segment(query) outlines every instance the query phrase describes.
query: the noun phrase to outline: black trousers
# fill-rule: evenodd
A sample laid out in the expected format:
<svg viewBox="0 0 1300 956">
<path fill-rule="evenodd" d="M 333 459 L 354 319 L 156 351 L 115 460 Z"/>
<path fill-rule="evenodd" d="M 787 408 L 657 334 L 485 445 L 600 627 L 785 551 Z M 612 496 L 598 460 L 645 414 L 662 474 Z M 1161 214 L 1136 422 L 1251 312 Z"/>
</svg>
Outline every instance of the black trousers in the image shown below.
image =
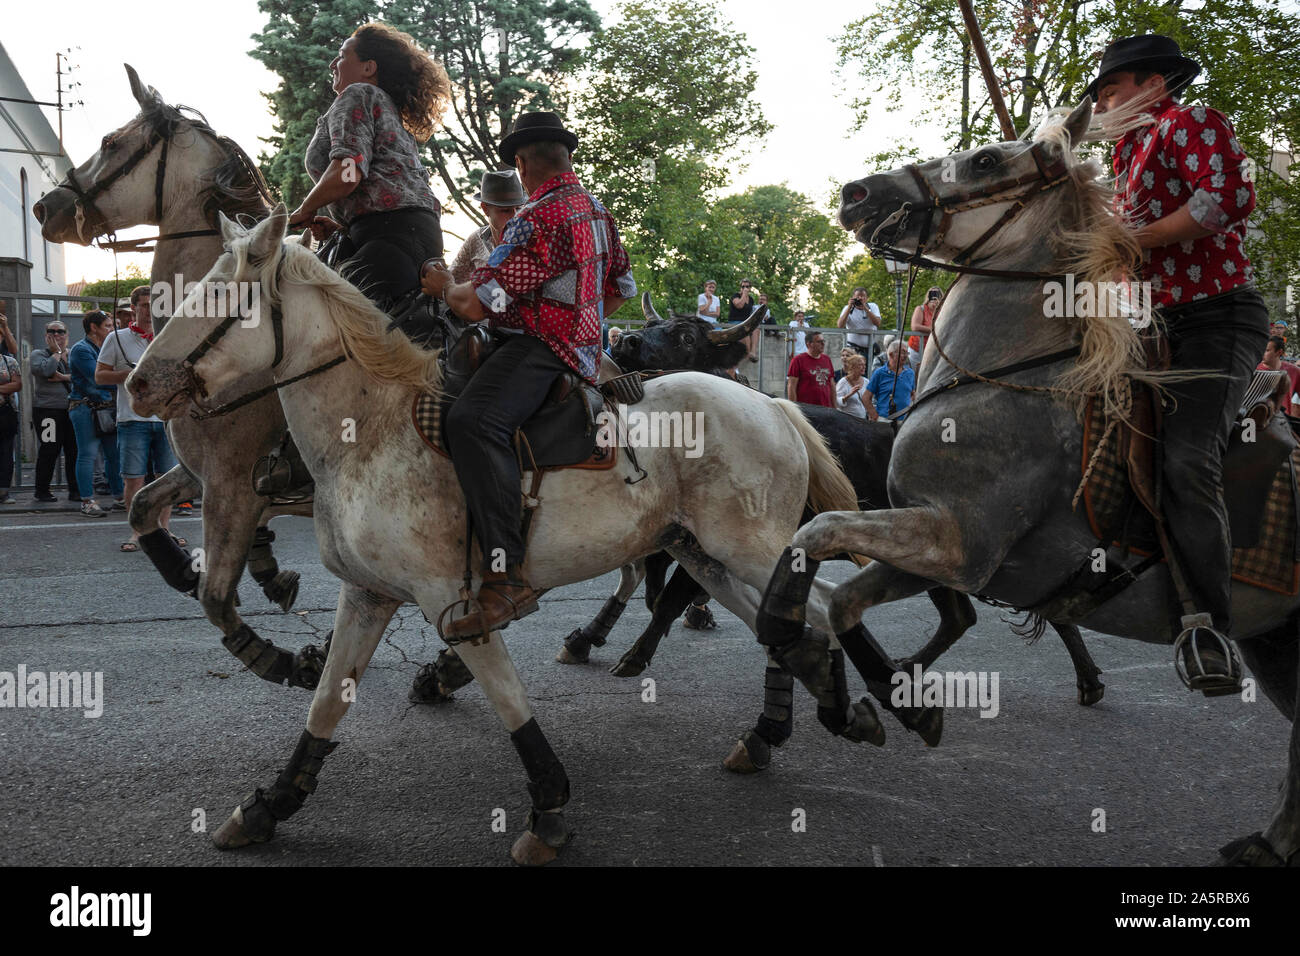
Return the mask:
<svg viewBox="0 0 1300 956">
<path fill-rule="evenodd" d="M 419 286 L 419 271 L 426 259 L 442 257 L 444 249 L 439 217 L 429 209 L 408 208 L 360 216 L 351 223 L 338 251 L 338 272 L 355 285 L 383 310 L 388 311 L 396 300 Z"/>
<path fill-rule="evenodd" d="M 49 494 L 51 482 L 60 451 L 62 451 L 70 498 L 81 497 L 76 475 L 77 448 L 74 431 L 66 408 L 48 408 L 34 407 L 32 411 L 32 421 L 38 444 L 35 473 L 35 490 L 37 494 Z M 44 440 L 48 422 L 54 422 L 54 430 L 51 441 Z"/>
<path fill-rule="evenodd" d="M 1251 286 L 1163 312 L 1171 348 L 1173 369 L 1209 369 L 1226 375 L 1174 385 L 1168 391 L 1178 404 L 1163 422 L 1163 509 L 1172 541 L 1202 610 L 1211 614 L 1216 628 L 1228 635 L 1231 623 L 1231 542 L 1223 494 L 1222 462 L 1236 413 L 1266 346 L 1268 335 L 1268 311 L 1262 298 Z"/>
<path fill-rule="evenodd" d="M 522 564 L 526 551 L 521 535 L 521 475 L 512 441 L 515 431 L 540 408 L 556 377 L 569 369 L 539 338 L 518 333 L 499 346 L 472 378 L 447 415 L 446 424 L 448 450 L 467 501 L 474 532 L 482 549 L 485 571 L 493 570 L 494 559 L 503 553 L 507 566 Z"/>
</svg>

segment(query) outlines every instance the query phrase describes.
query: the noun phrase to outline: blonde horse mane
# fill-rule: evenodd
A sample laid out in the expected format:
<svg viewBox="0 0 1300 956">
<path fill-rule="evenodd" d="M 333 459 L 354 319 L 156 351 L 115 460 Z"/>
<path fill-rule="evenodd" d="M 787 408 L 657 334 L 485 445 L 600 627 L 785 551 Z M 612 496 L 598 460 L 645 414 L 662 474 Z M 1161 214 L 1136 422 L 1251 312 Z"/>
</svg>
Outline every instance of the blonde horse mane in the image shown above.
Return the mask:
<svg viewBox="0 0 1300 956">
<path fill-rule="evenodd" d="M 400 331 L 387 329 L 390 319 L 357 289 L 320 261 L 307 249 L 295 242 L 280 242 L 280 254 L 261 262 L 249 258 L 250 235 L 230 242 L 230 251 L 235 258 L 234 275 L 239 276 L 253 271 L 272 303 L 280 301 L 280 284 L 295 283 L 315 288 L 324 300 L 327 314 L 337 332 L 343 352 L 376 381 L 405 386 L 419 391 L 435 393 L 440 389 L 441 377 L 437 352 L 419 349 Z"/>
<path fill-rule="evenodd" d="M 1053 232 L 1053 244 L 1065 270 L 1074 274 L 1076 286 L 1086 282 L 1095 290 L 1114 289 L 1113 283 L 1139 283 L 1142 255 L 1134 227 L 1115 211 L 1113 183 L 1103 175 L 1099 161 L 1077 157 L 1064 120 L 1071 110 L 1064 108 L 1050 112 L 1034 133 L 1034 141 L 1054 143 L 1062 152 L 1073 189 L 1060 192 L 1067 206 L 1063 218 L 1069 225 Z M 1073 318 L 1082 340 L 1079 361 L 1057 382 L 1058 387 L 1072 394 L 1075 411 L 1081 416 L 1090 396 L 1100 396 L 1108 414 L 1127 420 L 1129 381 L 1138 380 L 1158 389 L 1165 383 L 1188 375 L 1147 371 L 1145 351 L 1127 312 L 1119 307 L 1119 297 L 1096 293 L 1093 314 Z"/>
</svg>

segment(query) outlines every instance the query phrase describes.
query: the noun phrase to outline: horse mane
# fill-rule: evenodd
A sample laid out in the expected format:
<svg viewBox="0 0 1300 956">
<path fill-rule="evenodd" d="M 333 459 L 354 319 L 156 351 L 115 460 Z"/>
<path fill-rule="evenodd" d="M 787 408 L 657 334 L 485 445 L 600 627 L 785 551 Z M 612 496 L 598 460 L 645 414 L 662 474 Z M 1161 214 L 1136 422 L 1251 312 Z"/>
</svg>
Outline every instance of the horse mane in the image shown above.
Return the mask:
<svg viewBox="0 0 1300 956">
<path fill-rule="evenodd" d="M 1062 218 L 1068 225 L 1052 231 L 1054 248 L 1064 268 L 1075 275 L 1076 283 L 1089 282 L 1095 290 L 1108 289 L 1112 283 L 1139 282 L 1142 255 L 1133 225 L 1116 213 L 1114 183 L 1103 175 L 1101 164 L 1095 159 L 1078 157 L 1064 121 L 1070 110 L 1063 108 L 1050 112 L 1034 133 L 1034 141 L 1055 144 L 1064 156 L 1071 189 L 1056 191 L 1066 205 Z M 1091 395 L 1102 397 L 1107 414 L 1127 419 L 1128 381 L 1139 380 L 1157 389 L 1170 378 L 1169 373 L 1147 372 L 1144 347 L 1127 314 L 1119 308 L 1118 297 L 1098 294 L 1093 314 L 1069 319 L 1077 325 L 1081 341 L 1081 356 L 1056 385 L 1074 394 L 1075 412 L 1081 416 Z"/>
<path fill-rule="evenodd" d="M 230 219 L 245 214 L 259 220 L 265 217 L 274 203 L 274 198 L 258 166 L 238 143 L 214 130 L 200 111 L 184 105 L 172 106 L 155 97 L 141 109 L 143 123 L 165 137 L 172 137 L 184 124 L 215 141 L 225 156 L 222 162 L 201 177 L 199 197 L 205 217 L 214 227 L 217 223 L 217 212 L 224 212 Z"/>
<path fill-rule="evenodd" d="M 281 283 L 296 283 L 316 289 L 324 300 L 326 313 L 338 334 L 343 351 L 375 380 L 433 393 L 440 389 L 441 381 L 438 353 L 420 349 L 402 332 L 389 328 L 390 317 L 382 312 L 357 289 L 320 261 L 310 251 L 294 242 L 280 242 L 280 256 L 270 256 L 264 261 L 255 261 L 249 256 L 250 234 L 232 240 L 228 247 L 235 260 L 233 275 L 240 276 L 252 271 L 272 301 L 279 301 Z"/>
</svg>

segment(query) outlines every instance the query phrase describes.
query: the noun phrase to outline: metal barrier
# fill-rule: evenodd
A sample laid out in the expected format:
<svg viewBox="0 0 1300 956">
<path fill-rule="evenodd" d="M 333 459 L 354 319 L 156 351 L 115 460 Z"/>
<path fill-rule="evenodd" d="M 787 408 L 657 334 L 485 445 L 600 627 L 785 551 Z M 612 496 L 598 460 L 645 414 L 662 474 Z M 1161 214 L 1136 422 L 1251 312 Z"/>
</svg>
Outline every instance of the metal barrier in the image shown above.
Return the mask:
<svg viewBox="0 0 1300 956">
<path fill-rule="evenodd" d="M 85 337 L 81 319 L 85 309 L 72 309 L 67 306 L 88 304 L 112 313 L 115 300 L 110 297 L 90 297 L 21 292 L 0 289 L 0 299 L 15 305 L 7 311 L 10 328 L 17 341 L 17 353 L 14 357 L 19 363 L 24 388 L 15 395 L 19 414 L 19 428 L 14 447 L 14 469 L 11 487 L 16 490 L 24 486 L 24 471 L 27 464 L 34 466 L 34 450 L 38 445 L 38 438 L 30 420 L 31 397 L 34 393 L 29 360 L 32 349 L 44 347 L 44 327 L 52 320 L 64 321 L 69 333 L 69 347 Z M 57 460 L 52 485 L 67 485 L 61 454 Z M 38 310 L 36 305 L 48 302 L 48 311 Z"/>
</svg>

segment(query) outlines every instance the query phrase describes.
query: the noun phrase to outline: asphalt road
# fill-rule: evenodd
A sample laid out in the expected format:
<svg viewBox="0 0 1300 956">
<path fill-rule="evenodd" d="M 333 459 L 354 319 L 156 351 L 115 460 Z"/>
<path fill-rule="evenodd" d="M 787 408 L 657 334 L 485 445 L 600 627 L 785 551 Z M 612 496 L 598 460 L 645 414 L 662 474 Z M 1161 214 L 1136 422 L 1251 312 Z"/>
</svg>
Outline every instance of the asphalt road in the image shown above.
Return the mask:
<svg viewBox="0 0 1300 956">
<path fill-rule="evenodd" d="M 644 702 L 642 679 L 622 680 L 606 672 L 650 617 L 638 597 L 591 665 L 574 667 L 553 662 L 564 635 L 593 616 L 618 579 L 615 575 L 549 593 L 538 612 L 506 633 L 542 726 L 572 779 L 567 816 L 578 832 L 559 864 L 1161 865 L 1210 863 L 1219 845 L 1265 825 L 1284 766 L 1287 724 L 1268 702 L 1193 697 L 1178 684 L 1166 649 L 1084 633 L 1108 684 L 1104 701 L 1091 709 L 1076 705 L 1073 670 L 1054 633 L 1027 647 L 992 608 L 938 666 L 999 673 L 999 713 L 984 719 L 973 709 L 949 709 L 941 746 L 930 750 L 887 715 L 883 749 L 831 737 L 817 721 L 811 697 L 796 690 L 796 732 L 763 775 L 740 777 L 724 771 L 720 761 L 761 708 L 764 657 L 750 632 L 723 610 L 716 632 L 671 631 L 651 668 L 655 701 Z M 380 646 L 310 801 L 267 845 L 224 854 L 213 848 L 195 820 L 213 831 L 255 786 L 269 786 L 305 724 L 309 693 L 264 683 L 228 654 L 193 600 L 167 589 L 143 554 L 120 554 L 123 521 L 7 511 L 0 518 L 0 671 L 103 671 L 104 705 L 98 719 L 67 709 L 0 708 L 0 844 L 6 864 L 132 865 L 507 864 L 510 843 L 526 823 L 525 777 L 506 734 L 477 687 L 462 689 L 452 704 L 434 709 L 407 704 L 410 678 L 441 644 L 415 608 L 404 608 Z M 312 523 L 292 517 L 275 522 L 280 567 L 303 573 L 296 612 L 279 613 L 248 577 L 241 586 L 242 612 L 259 634 L 294 647 L 331 627 L 338 584 L 318 565 Z M 866 623 L 898 655 L 919 645 L 938 620 L 923 597 L 872 611 Z M 172 528 L 199 544 L 201 521 L 177 520 Z M 496 810 L 505 812 L 506 832 L 493 832 Z"/>
</svg>

